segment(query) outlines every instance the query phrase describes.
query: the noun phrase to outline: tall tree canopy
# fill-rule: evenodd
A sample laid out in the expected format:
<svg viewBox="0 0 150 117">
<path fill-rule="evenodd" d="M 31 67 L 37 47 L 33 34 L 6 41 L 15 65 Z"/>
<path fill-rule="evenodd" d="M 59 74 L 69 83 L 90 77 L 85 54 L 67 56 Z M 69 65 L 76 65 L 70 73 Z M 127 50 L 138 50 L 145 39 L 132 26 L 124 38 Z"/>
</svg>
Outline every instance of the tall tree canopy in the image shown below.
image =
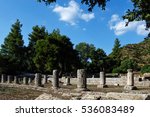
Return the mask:
<svg viewBox="0 0 150 117">
<path fill-rule="evenodd" d="M 75 49 L 78 51 L 80 60 L 81 60 L 81 63 L 85 66 L 87 66 L 88 62 L 91 61 L 91 56 L 94 55 L 95 48 L 93 44 L 89 44 L 84 42 L 79 43 L 78 45 L 76 45 Z"/>
<path fill-rule="evenodd" d="M 46 39 L 48 35 L 48 32 L 47 32 L 45 27 L 43 26 L 41 26 L 41 27 L 37 25 L 33 27 L 32 30 L 32 31 L 29 35 L 29 44 L 27 50 L 28 48 L 27 56 L 28 54 L 27 64 L 28 62 L 28 71 L 32 71 L 32 72 L 36 71 L 36 67 L 34 61 L 34 59 L 33 59 L 36 55 L 36 47 L 37 41 L 40 41 L 41 39 L 41 43 L 42 45 L 42 41 Z"/>
<path fill-rule="evenodd" d="M 114 44 L 114 48 L 113 46 L 112 53 L 111 52 L 110 57 L 117 59 L 120 59 L 120 55 L 121 57 L 120 53 L 121 55 L 120 50 L 121 45 L 119 40 L 120 39 L 116 38 Z"/>
<path fill-rule="evenodd" d="M 124 19 L 128 19 L 127 25 L 129 22 L 136 21 L 140 21 L 145 20 L 146 22 L 146 27 L 149 28 L 150 28 L 150 0 L 131 0 L 133 4 L 134 8 L 132 9 L 128 9 L 126 13 L 123 17 Z M 101 10 L 105 10 L 106 3 L 111 0 L 81 0 L 81 1 L 82 4 L 86 4 L 88 6 L 88 10 L 91 11 L 92 11 L 95 6 L 97 6 L 101 8 L 103 9 Z M 39 2 L 45 2 L 47 5 L 53 2 L 56 2 L 56 0 L 36 0 Z M 120 2 L 119 0 L 118 2 Z"/>
<path fill-rule="evenodd" d="M 112 52 L 109 56 L 110 59 L 107 60 L 111 60 L 107 63 L 111 62 L 111 67 L 110 65 L 111 69 L 115 69 L 116 67 L 120 66 L 121 62 L 121 46 L 120 42 L 118 38 L 116 38 L 114 42 L 114 47 L 112 48 Z"/>
<path fill-rule="evenodd" d="M 82 64 L 84 68 L 88 70 L 89 72 L 94 73 L 99 72 L 99 71 L 104 69 L 105 67 L 104 63 L 105 65 L 106 63 L 105 64 L 105 60 L 107 56 L 105 52 L 103 52 L 105 51 L 99 48 L 97 50 L 93 44 L 89 44 L 84 42 L 82 42 L 80 43 L 75 47 L 79 54 L 79 57 Z"/>
<path fill-rule="evenodd" d="M 17 72 L 21 71 L 21 66 L 19 66 L 24 64 L 24 60 L 23 62 L 24 58 L 23 56 L 24 54 L 24 50 L 23 52 L 24 44 L 23 37 L 21 33 L 21 29 L 22 25 L 18 19 L 17 20 L 12 26 L 11 30 L 6 38 L 5 37 L 4 44 L 1 45 L 1 50 L 0 52 L 3 57 L 4 57 L 3 59 L 7 60 L 7 64 L 11 65 L 7 68 L 9 68 L 11 69 L 7 69 L 10 73 L 14 71 L 14 72 L 16 71 Z"/>
<path fill-rule="evenodd" d="M 35 57 L 34 55 L 33 59 L 38 71 L 41 72 L 52 72 L 53 69 L 59 69 L 61 73 L 65 72 L 69 72 L 74 69 L 76 69 L 76 67 L 79 63 L 78 56 L 77 57 L 77 52 L 73 49 L 73 45 L 68 37 L 61 35 L 59 30 L 55 30 L 45 38 L 41 40 L 38 40 L 35 45 Z"/>
</svg>

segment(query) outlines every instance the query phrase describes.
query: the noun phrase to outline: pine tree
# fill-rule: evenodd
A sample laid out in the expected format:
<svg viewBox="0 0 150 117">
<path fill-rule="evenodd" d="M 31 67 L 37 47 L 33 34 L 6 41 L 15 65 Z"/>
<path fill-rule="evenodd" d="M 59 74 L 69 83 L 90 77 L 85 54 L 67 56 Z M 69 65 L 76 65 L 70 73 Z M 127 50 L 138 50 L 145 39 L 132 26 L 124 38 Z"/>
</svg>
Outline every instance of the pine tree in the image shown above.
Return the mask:
<svg viewBox="0 0 150 117">
<path fill-rule="evenodd" d="M 114 44 L 114 48 L 113 46 L 112 53 L 109 55 L 113 58 L 118 59 L 120 58 L 120 47 L 121 45 L 119 39 L 116 38 Z"/>
<path fill-rule="evenodd" d="M 113 46 L 112 52 L 109 56 L 109 57 L 111 60 L 110 66 L 109 66 L 112 70 L 120 66 L 121 62 L 121 58 L 120 60 L 121 56 L 121 46 L 120 48 L 121 45 L 119 39 L 116 38 L 114 44 L 114 48 Z"/>
<path fill-rule="evenodd" d="M 21 68 L 22 70 L 23 58 L 23 54 L 24 56 L 23 52 L 24 42 L 22 38 L 23 38 L 22 34 L 21 33 L 21 29 L 22 25 L 18 19 L 17 20 L 12 26 L 11 30 L 6 38 L 5 37 L 4 44 L 1 45 L 1 54 L 4 58 L 8 60 L 8 64 L 9 68 L 8 67 L 8 72 L 14 72 L 12 73 L 19 72 L 20 72 Z"/>
<path fill-rule="evenodd" d="M 37 68 L 34 61 L 34 57 L 36 56 L 36 45 L 38 41 L 42 41 L 45 40 L 48 35 L 48 32 L 47 32 L 45 27 L 43 26 L 39 27 L 38 25 L 35 26 L 31 29 L 33 30 L 29 35 L 29 40 L 28 51 L 27 55 L 28 53 L 28 61 L 27 59 L 28 63 L 28 70 L 29 72 L 33 72 L 37 71 Z M 44 68 L 43 69 L 44 71 Z"/>
</svg>

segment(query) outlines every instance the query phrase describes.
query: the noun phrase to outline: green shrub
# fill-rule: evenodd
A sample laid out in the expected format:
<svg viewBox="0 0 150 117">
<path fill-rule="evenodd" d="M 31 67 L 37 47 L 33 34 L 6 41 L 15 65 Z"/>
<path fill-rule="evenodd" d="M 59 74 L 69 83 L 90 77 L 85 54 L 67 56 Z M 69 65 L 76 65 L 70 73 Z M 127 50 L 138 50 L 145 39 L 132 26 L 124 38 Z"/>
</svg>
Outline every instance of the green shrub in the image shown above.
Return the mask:
<svg viewBox="0 0 150 117">
<path fill-rule="evenodd" d="M 141 73 L 146 73 L 150 72 L 150 65 L 146 65 L 141 68 Z"/>
</svg>

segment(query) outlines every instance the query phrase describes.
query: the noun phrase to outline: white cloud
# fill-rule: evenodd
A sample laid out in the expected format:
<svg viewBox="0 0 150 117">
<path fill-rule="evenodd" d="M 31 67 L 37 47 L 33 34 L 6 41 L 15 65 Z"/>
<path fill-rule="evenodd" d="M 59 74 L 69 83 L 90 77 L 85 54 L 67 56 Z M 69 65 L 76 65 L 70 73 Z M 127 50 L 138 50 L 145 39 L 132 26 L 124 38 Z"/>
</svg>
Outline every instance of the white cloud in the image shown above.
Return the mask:
<svg viewBox="0 0 150 117">
<path fill-rule="evenodd" d="M 125 27 L 127 20 L 121 20 L 119 16 L 120 15 L 115 14 L 113 15 L 112 16 L 110 22 L 109 20 L 109 25 L 111 30 L 114 30 L 115 35 L 119 36 L 117 35 L 122 35 L 130 31 L 135 31 L 138 35 L 142 35 L 146 36 L 150 31 L 150 30 L 145 30 L 146 26 L 145 27 L 145 22 L 143 21 L 134 21 L 129 23 L 127 27 L 126 25 Z"/>
<path fill-rule="evenodd" d="M 94 16 L 95 18 L 94 13 L 89 14 L 85 14 L 85 13 L 81 15 L 81 19 L 85 20 L 87 22 L 94 18 Z"/>
<path fill-rule="evenodd" d="M 150 30 L 148 31 L 149 30 L 145 31 L 145 24 L 142 24 L 138 26 L 137 29 L 137 34 L 142 35 L 147 35 L 150 31 Z"/>
<path fill-rule="evenodd" d="M 113 14 L 110 21 L 111 22 L 119 21 L 120 19 L 118 15 L 117 14 Z"/>
<path fill-rule="evenodd" d="M 83 20 L 87 22 L 94 18 L 94 16 L 95 18 L 94 13 L 84 13 L 82 9 L 80 7 L 78 3 L 77 3 L 73 0 L 71 0 L 68 5 L 68 6 L 65 7 L 64 5 L 64 7 L 59 5 L 56 5 L 53 10 L 53 12 L 58 13 L 60 17 L 59 20 L 62 21 L 66 22 L 72 25 L 75 25 L 76 24 L 78 19 L 79 19 Z"/>
</svg>

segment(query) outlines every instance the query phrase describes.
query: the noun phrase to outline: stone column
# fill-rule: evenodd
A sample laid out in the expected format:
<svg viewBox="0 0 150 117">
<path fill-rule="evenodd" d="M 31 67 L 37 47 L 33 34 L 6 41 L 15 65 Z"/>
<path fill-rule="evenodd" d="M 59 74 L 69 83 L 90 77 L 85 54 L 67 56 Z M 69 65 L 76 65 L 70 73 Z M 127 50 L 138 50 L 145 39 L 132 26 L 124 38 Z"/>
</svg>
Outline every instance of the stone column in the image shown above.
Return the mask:
<svg viewBox="0 0 150 117">
<path fill-rule="evenodd" d="M 128 69 L 127 72 L 128 72 L 127 75 L 127 83 L 125 87 L 123 88 L 126 90 L 134 90 L 138 88 L 134 86 L 134 77 L 133 70 L 132 69 Z"/>
<path fill-rule="evenodd" d="M 35 86 L 38 86 L 36 87 L 41 86 L 41 74 L 40 73 L 36 73 L 35 76 Z"/>
<path fill-rule="evenodd" d="M 43 81 L 42 79 L 43 82 L 41 83 L 46 84 L 47 82 L 47 75 L 43 75 Z"/>
<path fill-rule="evenodd" d="M 28 78 L 27 77 L 23 77 L 23 84 L 26 85 L 28 84 Z"/>
<path fill-rule="evenodd" d="M 6 76 L 7 75 L 3 74 L 1 76 L 1 83 L 5 83 L 6 81 Z"/>
<path fill-rule="evenodd" d="M 70 85 L 71 85 L 70 82 L 70 77 L 67 76 L 65 79 L 65 81 L 63 85 L 67 86 Z"/>
<path fill-rule="evenodd" d="M 32 82 L 32 78 L 29 77 L 28 80 L 28 84 L 31 84 Z"/>
<path fill-rule="evenodd" d="M 18 76 L 14 76 L 14 84 L 19 84 Z"/>
<path fill-rule="evenodd" d="M 106 82 L 105 72 L 103 71 L 101 71 L 100 74 L 100 85 L 99 83 L 97 87 L 99 88 L 103 88 L 107 87 Z"/>
<path fill-rule="evenodd" d="M 7 77 L 7 83 L 9 83 L 7 84 L 12 83 L 12 77 L 13 76 L 9 75 Z"/>
<path fill-rule="evenodd" d="M 77 72 L 77 90 L 80 91 L 86 91 L 87 89 L 87 85 L 86 72 L 84 69 L 78 69 Z"/>
<path fill-rule="evenodd" d="M 53 70 L 53 76 L 52 85 L 54 89 L 60 88 L 59 87 L 59 81 L 58 70 Z"/>
</svg>

